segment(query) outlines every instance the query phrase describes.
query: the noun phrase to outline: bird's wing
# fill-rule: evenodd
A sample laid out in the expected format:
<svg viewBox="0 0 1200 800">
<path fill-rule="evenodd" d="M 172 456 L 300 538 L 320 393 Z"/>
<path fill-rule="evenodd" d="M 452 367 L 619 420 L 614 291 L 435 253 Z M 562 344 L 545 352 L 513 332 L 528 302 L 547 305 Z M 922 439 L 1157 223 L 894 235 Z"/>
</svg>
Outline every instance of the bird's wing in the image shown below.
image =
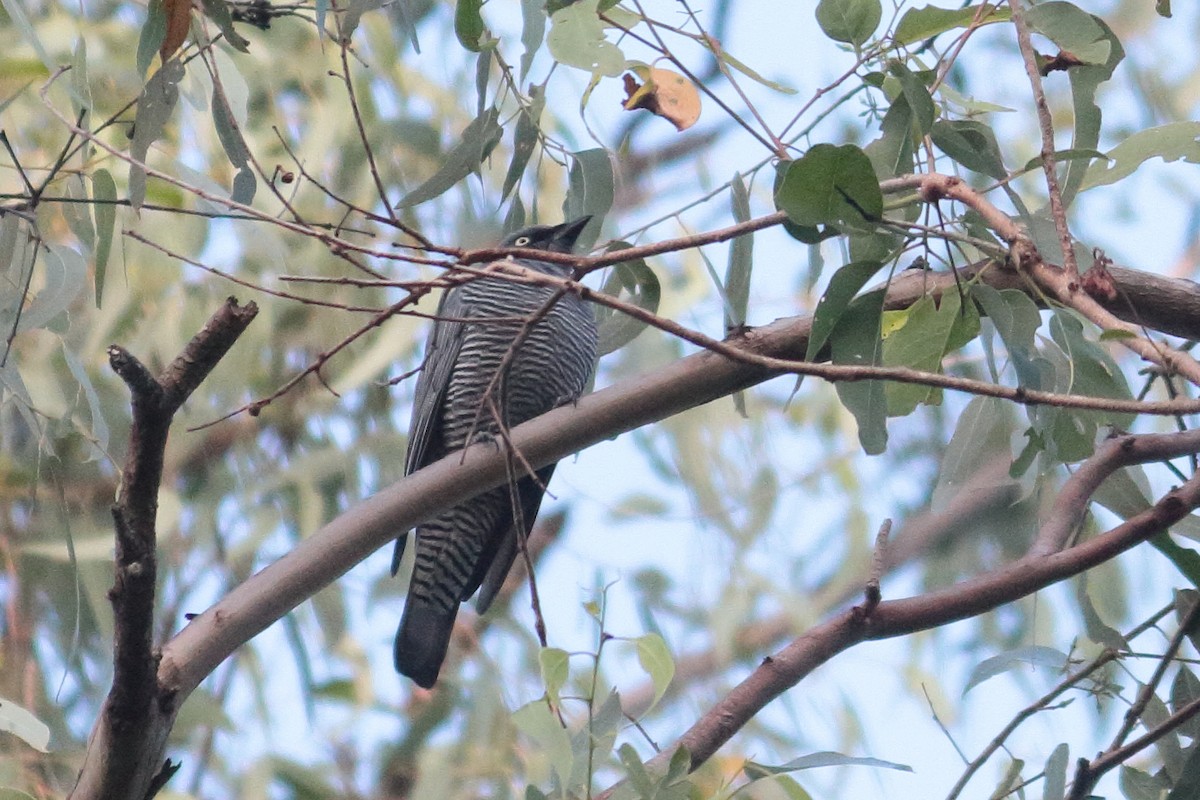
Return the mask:
<svg viewBox="0 0 1200 800">
<path fill-rule="evenodd" d="M 445 454 L 440 452 L 440 427 L 441 413 L 451 374 L 461 346 L 465 323 L 460 321 L 469 314 L 457 289 L 451 289 L 443 295 L 436 313 L 438 317 L 426 347 L 425 358 L 416 384 L 410 425 L 405 470 L 405 475 L 410 474 Z"/>
<path fill-rule="evenodd" d="M 447 291 L 442 296 L 436 314 L 438 318 L 426 346 L 425 359 L 418 378 L 414 396 L 407 449 L 405 475 L 409 475 L 444 455 L 441 440 L 441 411 L 453 367 L 461 345 L 465 323 L 460 321 L 469 314 L 456 287 Z M 391 570 L 393 576 L 397 573 L 407 540 L 407 531 L 398 536 L 393 555 Z"/>
</svg>

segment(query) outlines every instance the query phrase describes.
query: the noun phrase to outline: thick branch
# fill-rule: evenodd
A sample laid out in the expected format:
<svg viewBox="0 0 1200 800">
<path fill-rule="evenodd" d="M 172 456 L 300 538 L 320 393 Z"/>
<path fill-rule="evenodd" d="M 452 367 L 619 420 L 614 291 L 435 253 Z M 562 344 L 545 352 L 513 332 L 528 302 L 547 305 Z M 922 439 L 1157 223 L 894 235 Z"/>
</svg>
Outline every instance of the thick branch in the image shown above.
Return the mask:
<svg viewBox="0 0 1200 800">
<path fill-rule="evenodd" d="M 156 677 L 159 660 L 151 648 L 156 578 L 156 512 L 167 438 L 173 415 L 241 334 L 258 311 L 253 303 L 241 308 L 231 297 L 158 378 L 126 350 L 114 344 L 108 351 L 111 366 L 131 390 L 133 411 L 129 446 L 119 498 L 112 510 L 116 535 L 114 585 L 108 594 L 114 607 L 114 682 L 93 732 L 83 770 L 72 798 L 141 798 L 153 787 L 161 786 L 174 770 L 169 763 L 159 766 L 162 751 L 147 736 L 164 703 L 170 704 L 170 696 L 160 693 Z"/>
</svg>

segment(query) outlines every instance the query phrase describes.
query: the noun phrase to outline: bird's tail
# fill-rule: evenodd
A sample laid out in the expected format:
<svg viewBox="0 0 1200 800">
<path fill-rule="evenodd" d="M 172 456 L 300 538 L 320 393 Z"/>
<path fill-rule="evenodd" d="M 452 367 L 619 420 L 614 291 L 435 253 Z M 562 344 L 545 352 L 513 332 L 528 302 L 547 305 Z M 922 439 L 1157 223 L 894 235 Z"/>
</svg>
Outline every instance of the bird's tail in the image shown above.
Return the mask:
<svg viewBox="0 0 1200 800">
<path fill-rule="evenodd" d="M 394 661 L 396 670 L 412 679 L 417 685 L 427 689 L 432 687 L 436 680 L 447 651 L 458 606 L 447 610 L 410 595 L 405 605 L 395 642 Z"/>
</svg>

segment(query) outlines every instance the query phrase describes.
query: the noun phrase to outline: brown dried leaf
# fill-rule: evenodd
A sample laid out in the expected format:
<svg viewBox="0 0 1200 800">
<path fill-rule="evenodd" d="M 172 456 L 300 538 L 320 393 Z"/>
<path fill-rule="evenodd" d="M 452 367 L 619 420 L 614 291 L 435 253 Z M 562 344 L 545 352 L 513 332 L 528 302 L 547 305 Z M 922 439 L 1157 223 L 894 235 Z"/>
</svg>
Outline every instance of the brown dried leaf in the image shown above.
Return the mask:
<svg viewBox="0 0 1200 800">
<path fill-rule="evenodd" d="M 623 77 L 627 97 L 623 104 L 625 110 L 645 109 L 672 122 L 679 131 L 687 130 L 699 119 L 701 108 L 700 96 L 695 86 L 683 76 L 672 71 L 653 67 L 639 66 L 632 69 L 645 83 L 639 84 L 633 75 L 627 74 Z"/>
<path fill-rule="evenodd" d="M 163 0 L 163 7 L 167 20 L 167 30 L 162 44 L 159 51 L 160 59 L 164 63 L 176 52 L 186 39 L 189 30 L 192 6 L 192 0 Z"/>
</svg>

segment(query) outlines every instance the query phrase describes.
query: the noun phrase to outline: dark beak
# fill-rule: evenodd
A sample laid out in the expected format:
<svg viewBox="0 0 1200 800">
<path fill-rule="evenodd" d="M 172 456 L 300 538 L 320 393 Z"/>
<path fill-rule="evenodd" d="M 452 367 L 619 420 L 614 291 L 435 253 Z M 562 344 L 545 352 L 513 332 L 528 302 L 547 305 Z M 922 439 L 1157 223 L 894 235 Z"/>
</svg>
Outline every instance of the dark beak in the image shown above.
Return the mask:
<svg viewBox="0 0 1200 800">
<path fill-rule="evenodd" d="M 592 219 L 591 214 L 572 221 L 567 222 L 555 227 L 552 241 L 552 250 L 565 253 L 572 253 L 578 238 Z"/>
</svg>

